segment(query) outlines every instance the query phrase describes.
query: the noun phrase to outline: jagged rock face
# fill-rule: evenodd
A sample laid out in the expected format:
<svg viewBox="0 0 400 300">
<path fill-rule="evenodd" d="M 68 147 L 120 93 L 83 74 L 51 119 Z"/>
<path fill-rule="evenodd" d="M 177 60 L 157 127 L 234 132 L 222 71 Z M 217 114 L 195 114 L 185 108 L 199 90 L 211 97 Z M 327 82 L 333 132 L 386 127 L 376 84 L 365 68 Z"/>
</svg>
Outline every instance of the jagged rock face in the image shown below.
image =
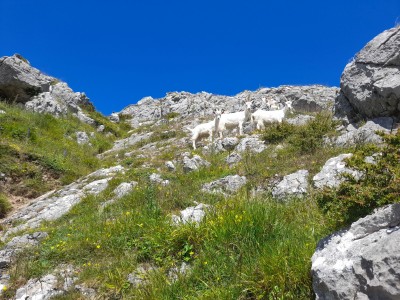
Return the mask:
<svg viewBox="0 0 400 300">
<path fill-rule="evenodd" d="M 26 108 L 41 113 L 49 113 L 58 116 L 65 114 L 69 111 L 82 114 L 80 105 L 93 106 L 84 93 L 74 92 L 65 82 L 61 82 L 57 79 L 53 77 L 45 75 L 35 68 L 31 66 L 27 60 L 17 54 L 9 57 L 7 56 L 0 58 L 0 97 L 6 100 L 24 104 Z"/>
<path fill-rule="evenodd" d="M 400 291 L 400 247 L 400 204 L 394 204 L 378 209 L 372 214 L 353 223 L 349 229 L 334 234 L 320 241 L 312 258 L 312 267 L 313 287 L 317 299 L 341 300 L 352 299 L 399 299 Z"/>
<path fill-rule="evenodd" d="M 333 104 L 339 88 L 334 88 L 317 85 L 311 86 L 283 86 L 276 88 L 263 88 L 253 92 L 245 91 L 233 96 L 214 95 L 204 92 L 193 94 L 186 92 L 176 92 L 168 93 L 165 98 L 155 99 L 148 97 L 144 98 L 137 103 L 124 108 L 119 114 L 132 116 L 132 126 L 137 127 L 140 123 L 150 121 L 156 121 L 166 116 L 170 113 L 176 113 L 180 117 L 205 117 L 212 118 L 214 108 L 224 109 L 227 112 L 235 112 L 244 110 L 244 104 L 249 94 L 253 104 L 253 109 L 266 108 L 263 99 L 273 98 L 281 103 L 289 100 L 293 101 L 293 107 L 295 110 L 308 111 L 317 111 L 330 108 Z"/>
<path fill-rule="evenodd" d="M 336 111 L 340 109 L 347 110 L 348 114 L 351 112 L 346 101 L 363 117 L 369 118 L 389 116 L 400 117 L 400 25 L 398 27 L 385 31 L 377 36 L 372 40 L 356 55 L 355 59 L 346 66 L 341 78 L 341 95 L 337 102 Z"/>
</svg>

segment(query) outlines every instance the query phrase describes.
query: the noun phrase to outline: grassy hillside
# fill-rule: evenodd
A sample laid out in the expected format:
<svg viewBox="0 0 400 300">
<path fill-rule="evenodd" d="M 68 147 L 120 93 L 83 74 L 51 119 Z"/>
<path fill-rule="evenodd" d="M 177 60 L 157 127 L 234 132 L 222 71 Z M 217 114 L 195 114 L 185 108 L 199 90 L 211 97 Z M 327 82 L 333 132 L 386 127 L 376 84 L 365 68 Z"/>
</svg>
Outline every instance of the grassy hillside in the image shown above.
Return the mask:
<svg viewBox="0 0 400 300">
<path fill-rule="evenodd" d="M 311 191 L 305 199 L 274 200 L 269 193 L 252 194 L 255 188 L 274 179 L 275 174 L 286 175 L 301 169 L 310 170 L 310 178 L 319 171 L 326 160 L 341 153 L 356 152 L 351 164 L 362 169 L 364 157 L 379 150 L 369 145 L 357 145 L 356 149 L 324 147 L 323 136 L 335 134 L 335 125 L 329 114 L 320 114 L 304 126 L 296 127 L 286 124 L 271 127 L 262 133 L 269 146 L 267 150 L 259 154 L 243 153 L 244 159 L 231 169 L 224 161 L 227 153 L 202 153 L 202 149 L 195 150 L 212 165 L 186 175 L 179 165 L 174 173 L 164 167 L 164 160 L 181 157 L 181 152 L 190 151 L 189 144 L 180 147 L 174 134 L 162 134 L 166 129 L 179 130 L 179 124 L 155 126 L 147 129 L 160 133 L 148 139 L 147 143 L 155 143 L 158 150 L 149 159 L 137 155 L 145 153 L 139 148 L 147 144 L 143 142 L 124 150 L 133 154 L 126 158 L 121 154 L 119 163 L 126 167 L 127 172 L 114 178 L 107 189 L 96 196 L 88 196 L 61 219 L 43 224 L 40 230 L 50 234 L 39 246 L 22 253 L 10 272 L 12 285 L 3 293 L 3 299 L 10 299 L 17 288 L 32 278 L 36 278 L 52 272 L 59 265 L 72 265 L 78 283 L 95 289 L 99 299 L 313 299 L 310 273 L 311 257 L 319 240 L 334 231 L 346 225 L 380 205 L 399 200 L 399 157 L 400 135 L 387 137 L 387 146 L 380 150 L 382 157 L 361 182 L 350 181 L 337 190 Z M 95 154 L 109 146 L 110 141 L 100 135 L 92 148 L 76 145 L 70 138 L 78 125 L 73 119 L 57 119 L 30 114 L 24 123 L 37 118 L 36 125 L 26 125 L 14 137 L 11 129 L 2 129 L 1 133 L 7 146 L 18 145 L 18 153 L 34 153 L 37 159 L 29 163 L 59 175 L 58 181 L 67 182 L 109 162 L 96 160 Z M 230 174 L 246 175 L 248 182 L 237 194 L 227 197 L 201 192 L 201 185 Z M 174 225 L 170 215 L 197 202 L 213 205 L 200 224 Z M 102 204 L 113 197 L 113 191 L 120 183 L 136 180 L 139 184 L 131 193 L 105 207 Z M 145 267 L 151 271 L 138 276 L 145 281 L 139 289 L 127 280 L 139 267 Z M 55 127 L 63 134 L 53 139 L 55 145 L 49 145 L 42 138 L 44 128 Z M 164 187 L 150 182 L 149 175 L 154 172 L 159 173 L 171 183 Z M 85 299 L 79 292 L 73 290 L 54 299 Z M 188 265 L 188 271 L 171 277 L 173 271 L 184 263 Z M 9 111 L 17 117 L 22 118 L 23 113 L 15 108 L 4 107 Z M 35 127 L 35 139 L 25 136 L 29 126 Z M 370 195 L 368 202 L 360 202 L 359 192 Z M 74 151 L 74 157 L 62 154 L 68 145 L 67 151 Z M 7 159 L 1 163 L 10 168 Z M 55 161 L 54 165 L 45 162 Z"/>
<path fill-rule="evenodd" d="M 112 123 L 98 113 L 89 112 L 99 124 L 104 124 L 106 128 L 104 133 L 98 133 L 95 127 L 83 123 L 73 116 L 57 118 L 47 114 L 40 114 L 27 111 L 17 106 L 0 102 L 0 107 L 5 113 L 0 114 L 0 173 L 5 174 L 5 179 L 0 182 L 2 203 L 6 198 L 18 205 L 24 204 L 15 201 L 25 202 L 24 200 L 34 198 L 50 190 L 69 183 L 108 163 L 98 159 L 96 155 L 111 147 L 114 139 L 125 134 L 126 130 L 117 125 Z M 77 131 L 84 131 L 88 134 L 93 133 L 89 140 L 91 144 L 79 145 L 76 141 L 76 135 Z M 2 210 L 0 207 L 0 216 L 4 214 L 11 206 L 4 204 Z"/>
</svg>

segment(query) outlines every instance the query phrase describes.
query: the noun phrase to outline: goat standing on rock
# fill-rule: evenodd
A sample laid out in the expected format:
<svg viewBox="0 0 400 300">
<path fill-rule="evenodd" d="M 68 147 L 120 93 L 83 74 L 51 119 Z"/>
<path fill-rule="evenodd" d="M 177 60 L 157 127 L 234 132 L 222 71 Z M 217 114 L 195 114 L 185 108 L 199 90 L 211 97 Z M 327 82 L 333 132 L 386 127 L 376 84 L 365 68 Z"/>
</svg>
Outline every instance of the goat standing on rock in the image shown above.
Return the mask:
<svg viewBox="0 0 400 300">
<path fill-rule="evenodd" d="M 252 102 L 248 100 L 250 100 L 250 94 L 245 103 L 245 110 L 239 112 L 223 114 L 223 110 L 216 110 L 215 126 L 215 130 L 216 134 L 219 133 L 220 138 L 223 138 L 223 130 L 229 130 L 233 129 L 237 127 L 239 128 L 239 135 L 243 135 L 243 124 L 248 121 L 250 121 L 251 115 L 251 108 Z"/>
<path fill-rule="evenodd" d="M 260 130 L 265 128 L 265 124 L 276 122 L 281 123 L 284 117 L 287 110 L 291 110 L 292 108 L 292 101 L 287 101 L 282 109 L 278 110 L 269 111 L 261 110 L 260 109 L 255 112 L 251 115 L 251 122 L 253 126 L 256 125 L 256 130 Z"/>
</svg>

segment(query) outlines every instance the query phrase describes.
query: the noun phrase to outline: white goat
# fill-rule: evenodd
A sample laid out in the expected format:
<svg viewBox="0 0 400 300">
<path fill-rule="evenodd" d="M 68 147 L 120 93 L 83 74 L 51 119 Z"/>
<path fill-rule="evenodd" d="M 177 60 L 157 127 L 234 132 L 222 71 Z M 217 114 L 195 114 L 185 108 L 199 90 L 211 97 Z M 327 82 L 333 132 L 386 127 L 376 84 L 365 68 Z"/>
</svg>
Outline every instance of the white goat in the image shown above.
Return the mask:
<svg viewBox="0 0 400 300">
<path fill-rule="evenodd" d="M 291 110 L 292 108 L 292 101 L 287 101 L 285 104 L 284 108 L 283 108 L 279 110 L 268 111 L 262 110 L 258 110 L 251 115 L 251 122 L 253 126 L 256 125 L 257 130 L 260 130 L 265 128 L 265 124 L 267 123 L 271 123 L 276 122 L 281 123 L 284 117 L 287 110 Z"/>
<path fill-rule="evenodd" d="M 251 115 L 251 108 L 252 102 L 248 101 L 245 104 L 245 110 L 240 112 L 230 113 L 224 114 L 223 110 L 216 110 L 215 127 L 215 133 L 218 134 L 219 132 L 219 137 L 222 138 L 224 130 L 231 130 L 238 127 L 239 129 L 239 135 L 243 135 L 243 122 L 250 121 Z M 249 95 L 247 99 L 249 100 Z"/>
<path fill-rule="evenodd" d="M 199 141 L 200 139 L 208 137 L 210 142 L 212 141 L 213 132 L 215 127 L 215 122 L 214 120 L 209 122 L 197 125 L 195 128 L 191 129 L 189 128 L 190 132 L 191 130 L 192 135 L 191 139 L 193 144 L 193 149 L 196 149 L 196 141 Z"/>
</svg>

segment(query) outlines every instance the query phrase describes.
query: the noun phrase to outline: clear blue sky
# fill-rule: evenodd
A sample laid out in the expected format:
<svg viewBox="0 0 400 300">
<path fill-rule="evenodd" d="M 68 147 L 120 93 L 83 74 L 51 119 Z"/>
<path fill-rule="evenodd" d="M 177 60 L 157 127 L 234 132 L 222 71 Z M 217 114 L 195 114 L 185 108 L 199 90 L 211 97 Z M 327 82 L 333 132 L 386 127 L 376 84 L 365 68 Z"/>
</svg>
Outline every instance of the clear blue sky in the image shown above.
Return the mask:
<svg viewBox="0 0 400 300">
<path fill-rule="evenodd" d="M 169 91 L 209 92 L 217 94 L 233 95 L 245 89 L 254 90 L 260 87 L 274 87 L 284 84 L 322 84 L 330 86 L 339 86 L 340 76 L 346 64 L 365 44 L 379 33 L 400 23 L 400 0 L 353 0 L 319 1 L 203 0 L 199 1 L 123 0 L 106 1 L 80 0 L 55 1 L 51 0 L 0 0 L 0 56 L 19 53 L 28 59 L 33 66 L 48 74 L 67 82 L 74 90 L 85 92 L 100 112 L 109 114 L 137 101 L 145 96 L 162 97 Z"/>
</svg>

